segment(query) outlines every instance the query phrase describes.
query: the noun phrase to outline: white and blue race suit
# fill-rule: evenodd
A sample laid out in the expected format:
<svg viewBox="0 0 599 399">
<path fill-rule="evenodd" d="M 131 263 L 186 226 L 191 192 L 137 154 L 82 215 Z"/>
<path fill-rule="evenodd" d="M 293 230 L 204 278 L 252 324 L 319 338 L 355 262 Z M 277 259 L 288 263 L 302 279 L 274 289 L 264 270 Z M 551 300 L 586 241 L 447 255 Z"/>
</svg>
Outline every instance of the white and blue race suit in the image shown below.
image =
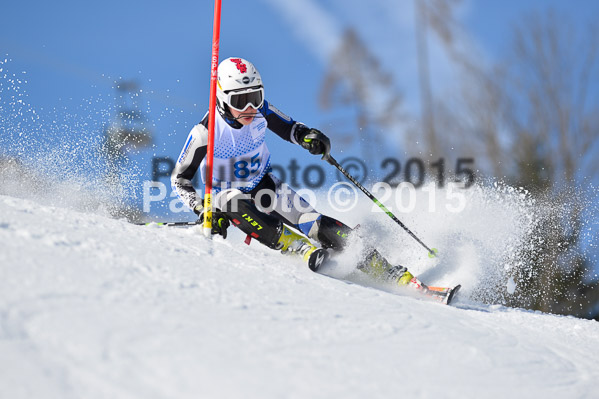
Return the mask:
<svg viewBox="0 0 599 399">
<path fill-rule="evenodd" d="M 244 193 L 248 193 L 257 188 L 265 186 L 274 191 L 279 202 L 274 206 L 274 211 L 309 236 L 315 236 L 317 228 L 314 223 L 321 218 L 321 214 L 317 213 L 312 207 L 288 186 L 270 174 L 270 153 L 265 141 L 267 128 L 285 140 L 297 144 L 294 132 L 299 123 L 283 113 L 265 100 L 252 123 L 245 126 L 232 119 L 228 119 L 215 111 L 214 153 L 213 164 L 213 193 L 218 198 L 217 194 L 223 190 L 236 189 Z M 193 210 L 202 201 L 192 184 L 192 180 L 199 169 L 204 185 L 206 176 L 206 160 L 208 137 L 208 115 L 206 114 L 201 123 L 194 126 L 190 132 L 172 173 L 171 180 L 173 188 L 177 193 L 184 204 Z M 218 207 L 218 201 L 216 197 L 213 203 Z M 286 198 L 279 198 L 284 191 Z M 298 207 L 289 206 L 293 204 L 301 204 Z"/>
</svg>

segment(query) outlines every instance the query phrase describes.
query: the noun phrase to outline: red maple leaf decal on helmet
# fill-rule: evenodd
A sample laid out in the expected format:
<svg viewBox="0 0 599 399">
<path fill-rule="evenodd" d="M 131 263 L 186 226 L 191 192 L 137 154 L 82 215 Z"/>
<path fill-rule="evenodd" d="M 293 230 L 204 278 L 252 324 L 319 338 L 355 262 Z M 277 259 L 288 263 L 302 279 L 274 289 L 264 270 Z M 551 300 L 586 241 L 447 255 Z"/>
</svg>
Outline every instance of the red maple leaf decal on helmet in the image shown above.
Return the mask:
<svg viewBox="0 0 599 399">
<path fill-rule="evenodd" d="M 238 70 L 242 73 L 246 73 L 247 71 L 247 67 L 245 63 L 239 58 L 231 59 L 231 61 L 235 63 L 237 67 Z"/>
</svg>

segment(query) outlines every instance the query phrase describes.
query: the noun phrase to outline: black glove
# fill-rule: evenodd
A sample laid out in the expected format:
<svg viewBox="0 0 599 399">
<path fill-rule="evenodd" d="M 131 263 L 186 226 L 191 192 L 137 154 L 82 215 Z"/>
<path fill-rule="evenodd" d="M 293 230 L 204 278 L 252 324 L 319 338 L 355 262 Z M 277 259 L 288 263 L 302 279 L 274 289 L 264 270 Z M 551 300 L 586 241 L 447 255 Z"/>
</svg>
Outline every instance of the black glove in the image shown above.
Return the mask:
<svg viewBox="0 0 599 399">
<path fill-rule="evenodd" d="M 229 219 L 227 215 L 223 212 L 222 212 L 217 208 L 213 208 L 212 215 L 212 235 L 217 234 L 221 235 L 225 240 L 227 236 L 227 229 L 230 225 Z M 203 225 L 204 219 L 204 210 L 203 206 L 199 204 L 193 210 L 198 216 L 198 223 Z"/>
<path fill-rule="evenodd" d="M 330 151 L 330 139 L 323 133 L 317 129 L 309 128 L 303 124 L 298 124 L 295 129 L 294 136 L 296 140 L 303 148 L 307 149 L 313 155 L 322 154 L 323 158 L 329 155 Z"/>
</svg>

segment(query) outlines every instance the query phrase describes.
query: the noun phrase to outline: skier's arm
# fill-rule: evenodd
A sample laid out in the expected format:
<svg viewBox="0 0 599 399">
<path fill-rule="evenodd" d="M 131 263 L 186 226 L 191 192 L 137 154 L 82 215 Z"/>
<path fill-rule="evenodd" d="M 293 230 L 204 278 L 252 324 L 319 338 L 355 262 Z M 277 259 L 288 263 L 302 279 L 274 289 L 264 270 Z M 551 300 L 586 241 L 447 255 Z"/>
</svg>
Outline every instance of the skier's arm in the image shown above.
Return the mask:
<svg viewBox="0 0 599 399">
<path fill-rule="evenodd" d="M 297 144 L 294 135 L 296 127 L 302 125 L 301 123 L 295 121 L 290 117 L 283 113 L 267 101 L 265 99 L 263 107 L 260 110 L 267 121 L 268 128 L 284 140 Z"/>
<path fill-rule="evenodd" d="M 208 118 L 206 116 L 203 121 L 191 130 L 171 175 L 171 181 L 172 189 L 176 191 L 182 202 L 194 211 L 197 206 L 202 204 L 201 198 L 197 193 L 191 181 L 198 170 L 202 161 L 207 153 L 207 140 L 208 136 L 207 125 Z"/>
<path fill-rule="evenodd" d="M 285 140 L 301 146 L 309 151 L 313 154 L 328 154 L 330 151 L 330 141 L 326 135 L 318 130 L 310 128 L 303 124 L 295 121 L 290 117 L 286 115 L 265 100 L 261 111 L 267 121 L 269 129 Z"/>
</svg>

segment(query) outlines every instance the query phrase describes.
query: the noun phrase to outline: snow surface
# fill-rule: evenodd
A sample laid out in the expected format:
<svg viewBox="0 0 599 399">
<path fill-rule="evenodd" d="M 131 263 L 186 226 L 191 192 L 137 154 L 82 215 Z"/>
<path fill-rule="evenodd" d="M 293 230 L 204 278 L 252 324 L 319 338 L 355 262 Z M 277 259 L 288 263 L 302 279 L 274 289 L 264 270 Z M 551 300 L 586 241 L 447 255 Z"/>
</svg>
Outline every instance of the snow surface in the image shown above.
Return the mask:
<svg viewBox="0 0 599 399">
<path fill-rule="evenodd" d="M 466 298 L 459 299 L 454 308 L 314 274 L 300 262 L 254 243 L 246 247 L 233 230 L 230 239 L 205 240 L 197 229 L 131 225 L 123 221 L 0 195 L 0 398 L 363 398 L 367 397 L 442 398 L 507 397 L 584 398 L 597 397 L 596 383 L 599 379 L 599 322 L 473 303 Z"/>
</svg>

